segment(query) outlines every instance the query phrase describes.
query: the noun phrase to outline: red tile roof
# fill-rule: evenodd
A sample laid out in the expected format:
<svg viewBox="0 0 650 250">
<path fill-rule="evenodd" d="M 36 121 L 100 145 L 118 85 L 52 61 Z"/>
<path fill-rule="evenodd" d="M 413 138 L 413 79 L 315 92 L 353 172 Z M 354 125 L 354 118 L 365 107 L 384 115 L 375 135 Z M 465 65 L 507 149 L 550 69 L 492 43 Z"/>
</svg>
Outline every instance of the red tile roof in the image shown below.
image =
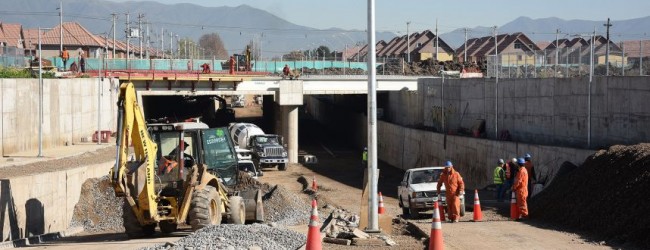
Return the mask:
<svg viewBox="0 0 650 250">
<path fill-rule="evenodd" d="M 6 46 L 13 47 L 22 47 L 22 37 L 21 33 L 22 27 L 20 24 L 16 24 L 0 23 L 0 42 L 3 42 Z"/>
<path fill-rule="evenodd" d="M 23 35 L 24 39 L 25 49 L 32 50 L 33 50 L 37 49 L 38 43 L 38 29 L 24 29 L 23 31 Z M 43 34 L 41 30 L 41 35 Z"/>
<path fill-rule="evenodd" d="M 63 24 L 63 46 L 86 46 L 103 47 L 104 43 L 96 36 L 87 30 L 79 24 L 75 22 L 67 22 Z M 44 33 L 43 44 L 60 44 L 60 32 L 62 26 L 58 25 L 50 30 Z"/>
<path fill-rule="evenodd" d="M 640 49 L 642 49 L 641 52 L 641 56 L 644 57 L 650 57 L 650 40 L 638 40 L 634 41 L 629 41 L 623 42 L 623 45 L 625 49 L 625 51 L 628 57 L 631 57 L 638 58 Z"/>
</svg>

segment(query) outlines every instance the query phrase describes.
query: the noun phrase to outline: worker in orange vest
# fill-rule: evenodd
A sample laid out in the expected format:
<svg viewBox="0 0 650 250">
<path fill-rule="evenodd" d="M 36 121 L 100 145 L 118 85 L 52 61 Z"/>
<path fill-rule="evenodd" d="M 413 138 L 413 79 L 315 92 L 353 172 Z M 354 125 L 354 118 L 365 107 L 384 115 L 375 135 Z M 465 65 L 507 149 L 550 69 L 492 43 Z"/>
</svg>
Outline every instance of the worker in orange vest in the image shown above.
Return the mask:
<svg viewBox="0 0 650 250">
<path fill-rule="evenodd" d="M 235 60 L 233 56 L 231 56 L 229 60 L 229 74 L 234 75 L 235 73 Z"/>
<path fill-rule="evenodd" d="M 464 183 L 462 178 L 460 174 L 454 169 L 451 161 L 446 161 L 444 169 L 440 176 L 437 187 L 437 193 L 440 194 L 441 186 L 444 183 L 446 190 L 445 194 L 446 198 L 447 206 L 450 222 L 458 222 L 460 218 L 460 196 L 464 194 Z"/>
<path fill-rule="evenodd" d="M 66 69 L 67 62 L 69 58 L 69 51 L 68 53 L 67 48 L 63 48 L 63 52 L 62 50 L 61 55 L 63 63 L 63 69 L 66 70 L 67 68 Z"/>
<path fill-rule="evenodd" d="M 525 163 L 525 167 L 529 175 L 528 184 L 528 194 L 532 194 L 533 189 L 533 185 L 537 182 L 536 177 L 534 166 L 531 159 L 532 158 L 530 154 L 526 153 L 524 157 Z"/>
<path fill-rule="evenodd" d="M 519 170 L 515 179 L 515 183 L 512 189 L 516 196 L 517 207 L 518 207 L 520 216 L 518 220 L 528 217 L 528 213 L 527 204 L 526 200 L 528 196 L 528 173 L 525 167 L 525 161 L 523 157 L 518 159 Z"/>
</svg>

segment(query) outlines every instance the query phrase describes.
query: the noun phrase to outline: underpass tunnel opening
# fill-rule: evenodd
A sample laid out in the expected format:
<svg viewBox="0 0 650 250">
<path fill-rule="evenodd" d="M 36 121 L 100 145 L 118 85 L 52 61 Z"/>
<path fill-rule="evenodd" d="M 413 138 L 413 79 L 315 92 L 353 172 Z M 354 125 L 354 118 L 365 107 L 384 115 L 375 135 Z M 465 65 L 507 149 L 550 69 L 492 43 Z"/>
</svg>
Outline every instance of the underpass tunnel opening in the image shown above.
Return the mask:
<svg viewBox="0 0 650 250">
<path fill-rule="evenodd" d="M 187 96 L 178 95 L 160 96 L 149 96 L 143 95 L 142 102 L 143 111 L 146 121 L 150 123 L 165 123 L 182 122 L 194 118 L 199 118 L 199 121 L 206 123 L 210 127 L 219 127 L 228 126 L 228 124 L 235 121 L 235 115 L 233 110 L 227 107 L 227 102 L 223 97 L 215 95 Z"/>
<path fill-rule="evenodd" d="M 313 98 L 318 104 L 305 100 L 305 104 L 301 108 L 299 124 L 299 141 L 300 145 L 308 146 L 307 144 L 321 143 L 335 147 L 344 148 L 358 148 L 367 145 L 367 94 L 347 94 L 345 95 L 315 95 L 305 96 L 305 99 L 309 98 Z M 377 120 L 386 120 L 388 112 L 383 111 L 387 109 L 389 98 L 388 93 L 380 92 L 377 95 L 377 107 L 378 111 Z M 309 105 L 315 105 L 310 108 Z"/>
</svg>

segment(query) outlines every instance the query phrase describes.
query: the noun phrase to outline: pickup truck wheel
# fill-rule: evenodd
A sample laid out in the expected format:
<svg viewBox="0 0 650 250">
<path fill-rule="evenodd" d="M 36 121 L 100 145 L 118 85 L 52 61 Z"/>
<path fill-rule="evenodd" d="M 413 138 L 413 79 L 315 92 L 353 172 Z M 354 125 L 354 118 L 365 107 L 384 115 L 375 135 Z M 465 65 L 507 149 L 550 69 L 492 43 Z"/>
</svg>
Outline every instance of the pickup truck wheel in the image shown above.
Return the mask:
<svg viewBox="0 0 650 250">
<path fill-rule="evenodd" d="M 415 219 L 419 218 L 420 214 L 418 209 L 413 207 L 409 199 L 409 211 L 410 217 L 411 219 Z"/>
<path fill-rule="evenodd" d="M 410 215 L 409 208 L 403 207 L 402 208 L 402 217 L 405 218 L 405 219 L 410 217 Z"/>
<path fill-rule="evenodd" d="M 221 224 L 222 215 L 221 206 L 221 198 L 215 187 L 211 186 L 207 186 L 202 190 L 198 190 L 194 192 L 190 205 L 189 218 L 191 226 L 194 231 L 210 225 L 217 225 Z"/>
<path fill-rule="evenodd" d="M 287 164 L 285 163 L 282 163 L 278 164 L 278 170 L 282 171 L 286 171 L 287 169 Z"/>
</svg>

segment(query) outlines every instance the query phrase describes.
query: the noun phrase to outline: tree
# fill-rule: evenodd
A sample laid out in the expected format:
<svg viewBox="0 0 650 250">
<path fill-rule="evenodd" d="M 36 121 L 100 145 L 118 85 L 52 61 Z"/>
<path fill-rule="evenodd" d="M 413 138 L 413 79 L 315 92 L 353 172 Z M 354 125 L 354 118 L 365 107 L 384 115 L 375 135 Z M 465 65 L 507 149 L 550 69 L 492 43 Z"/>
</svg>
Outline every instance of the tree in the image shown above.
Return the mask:
<svg viewBox="0 0 650 250">
<path fill-rule="evenodd" d="M 200 37 L 199 42 L 199 46 L 205 50 L 205 57 L 210 58 L 214 57 L 217 59 L 228 59 L 229 57 L 228 53 L 220 37 L 217 33 L 211 33 L 209 34 L 205 34 Z"/>
<path fill-rule="evenodd" d="M 302 60 L 305 56 L 302 51 L 291 51 L 290 53 L 283 55 L 283 59 L 289 61 L 293 60 L 297 61 Z"/>
</svg>

